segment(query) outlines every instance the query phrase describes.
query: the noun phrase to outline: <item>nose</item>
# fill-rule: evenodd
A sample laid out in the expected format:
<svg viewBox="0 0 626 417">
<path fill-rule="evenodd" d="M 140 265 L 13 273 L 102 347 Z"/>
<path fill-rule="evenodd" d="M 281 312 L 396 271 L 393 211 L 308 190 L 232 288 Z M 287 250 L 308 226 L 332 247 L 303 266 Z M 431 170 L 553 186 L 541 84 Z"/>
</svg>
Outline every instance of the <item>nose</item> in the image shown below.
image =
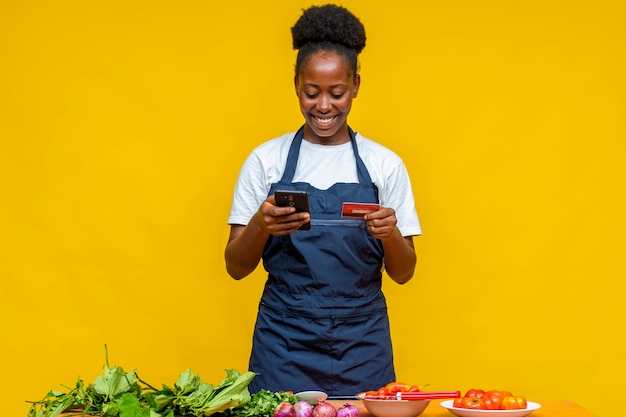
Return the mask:
<svg viewBox="0 0 626 417">
<path fill-rule="evenodd" d="M 323 94 L 322 96 L 321 94 L 317 105 L 318 109 L 322 112 L 326 112 L 330 110 L 332 108 L 331 99 L 329 95 Z"/>
</svg>

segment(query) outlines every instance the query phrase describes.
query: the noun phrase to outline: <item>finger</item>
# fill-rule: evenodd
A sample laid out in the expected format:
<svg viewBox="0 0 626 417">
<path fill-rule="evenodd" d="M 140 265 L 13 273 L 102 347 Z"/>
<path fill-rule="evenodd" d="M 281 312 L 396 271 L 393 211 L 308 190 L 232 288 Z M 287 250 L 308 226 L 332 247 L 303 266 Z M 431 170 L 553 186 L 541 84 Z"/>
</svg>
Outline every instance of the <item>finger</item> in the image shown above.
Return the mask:
<svg viewBox="0 0 626 417">
<path fill-rule="evenodd" d="M 304 223 L 310 222 L 310 214 L 307 212 L 297 212 L 297 213 L 278 215 L 268 215 L 263 217 L 268 227 L 268 229 L 271 234 L 280 235 L 287 234 L 299 229 Z M 283 209 L 281 207 L 275 209 Z"/>
<path fill-rule="evenodd" d="M 364 217 L 365 220 L 383 219 L 389 217 L 395 216 L 395 212 L 393 209 L 389 208 L 382 207 L 382 208 L 374 212 L 367 213 Z"/>
<path fill-rule="evenodd" d="M 295 211 L 295 208 L 290 206 L 280 207 L 273 204 L 274 197 L 271 196 L 263 202 L 261 207 L 263 214 L 267 216 L 278 217 L 286 216 Z"/>
<path fill-rule="evenodd" d="M 366 223 L 368 227 L 377 228 L 386 228 L 384 227 L 390 228 L 395 227 L 395 226 L 397 222 L 395 218 L 396 217 L 387 217 L 385 218 L 368 220 Z"/>
<path fill-rule="evenodd" d="M 284 222 L 280 223 L 274 224 L 270 231 L 271 235 L 280 236 L 286 235 L 292 233 L 300 228 L 302 222 Z"/>
</svg>

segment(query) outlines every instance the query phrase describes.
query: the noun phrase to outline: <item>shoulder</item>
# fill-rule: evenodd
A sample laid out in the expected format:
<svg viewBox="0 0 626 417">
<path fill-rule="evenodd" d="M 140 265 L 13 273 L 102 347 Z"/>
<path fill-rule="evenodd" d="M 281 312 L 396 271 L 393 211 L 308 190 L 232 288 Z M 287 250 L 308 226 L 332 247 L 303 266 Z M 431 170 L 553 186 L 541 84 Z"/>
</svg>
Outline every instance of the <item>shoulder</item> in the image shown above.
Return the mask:
<svg viewBox="0 0 626 417">
<path fill-rule="evenodd" d="M 269 140 L 259 145 L 252 150 L 252 154 L 259 156 L 272 155 L 276 155 L 277 151 L 280 154 L 288 152 L 290 146 L 293 138 L 296 132 L 290 132 L 282 135 Z"/>
<path fill-rule="evenodd" d="M 388 166 L 390 164 L 394 166 L 403 165 L 402 158 L 392 150 L 375 141 L 368 138 L 356 132 L 356 137 L 359 153 L 359 154 L 366 164 L 369 164 L 377 166 L 381 164 Z"/>
<path fill-rule="evenodd" d="M 357 144 L 359 154 L 369 172 L 370 176 L 379 189 L 382 203 L 388 202 L 394 194 L 403 195 L 410 193 L 410 181 L 407 169 L 401 157 L 396 153 L 390 149 L 372 140 L 357 134 Z"/>
<path fill-rule="evenodd" d="M 247 224 L 249 220 L 259 208 L 259 206 L 266 197 L 272 183 L 278 181 L 281 177 L 291 142 L 296 132 L 291 132 L 265 142 L 259 145 L 250 152 L 239 172 L 234 192 L 228 224 Z"/>
<path fill-rule="evenodd" d="M 356 138 L 360 156 L 367 168 L 373 181 L 379 189 L 379 198 L 383 206 L 394 208 L 398 221 L 397 225 L 403 236 L 421 235 L 421 229 L 415 206 L 411 183 L 406 167 L 400 156 L 390 149 L 374 141 L 357 134 Z"/>
<path fill-rule="evenodd" d="M 295 132 L 290 132 L 269 140 L 258 145 L 249 153 L 243 165 L 240 175 L 263 175 L 266 180 L 270 180 L 281 173 L 285 163 Z"/>
</svg>

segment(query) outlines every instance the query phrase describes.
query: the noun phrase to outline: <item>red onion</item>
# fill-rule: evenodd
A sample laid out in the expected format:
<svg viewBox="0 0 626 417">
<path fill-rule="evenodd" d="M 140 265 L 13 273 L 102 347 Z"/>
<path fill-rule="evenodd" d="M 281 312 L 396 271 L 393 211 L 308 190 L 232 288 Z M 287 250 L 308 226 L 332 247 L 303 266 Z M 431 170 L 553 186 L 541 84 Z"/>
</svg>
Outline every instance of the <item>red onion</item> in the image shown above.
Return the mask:
<svg viewBox="0 0 626 417">
<path fill-rule="evenodd" d="M 324 401 L 318 401 L 313 410 L 311 417 L 336 417 L 337 411 L 334 406 Z"/>
<path fill-rule="evenodd" d="M 285 401 L 282 401 L 276 408 L 273 416 L 276 417 L 295 417 L 296 413 L 294 406 L 290 403 Z"/>
<path fill-rule="evenodd" d="M 313 410 L 313 406 L 308 401 L 304 400 L 295 403 L 294 407 L 295 409 L 295 417 L 311 417 Z"/>
<path fill-rule="evenodd" d="M 354 405 L 347 403 L 341 407 L 337 410 L 336 415 L 336 417 L 356 417 L 359 415 L 359 411 L 357 407 Z"/>
</svg>

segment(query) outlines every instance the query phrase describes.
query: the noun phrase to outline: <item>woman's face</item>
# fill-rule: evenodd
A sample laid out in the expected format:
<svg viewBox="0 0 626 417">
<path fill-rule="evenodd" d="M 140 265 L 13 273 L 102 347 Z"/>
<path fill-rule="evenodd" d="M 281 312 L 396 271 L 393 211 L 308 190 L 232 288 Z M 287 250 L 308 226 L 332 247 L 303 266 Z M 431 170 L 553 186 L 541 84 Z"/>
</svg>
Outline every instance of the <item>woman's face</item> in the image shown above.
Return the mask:
<svg viewBox="0 0 626 417">
<path fill-rule="evenodd" d="M 349 136 L 347 128 L 347 117 L 350 111 L 353 99 L 357 96 L 360 83 L 360 76 L 353 77 L 352 72 L 345 58 L 337 53 L 328 51 L 319 51 L 310 56 L 302 65 L 299 72 L 295 78 L 295 86 L 301 110 L 306 122 L 304 137 L 309 142 L 325 144 L 339 144 L 349 141 Z"/>
</svg>

